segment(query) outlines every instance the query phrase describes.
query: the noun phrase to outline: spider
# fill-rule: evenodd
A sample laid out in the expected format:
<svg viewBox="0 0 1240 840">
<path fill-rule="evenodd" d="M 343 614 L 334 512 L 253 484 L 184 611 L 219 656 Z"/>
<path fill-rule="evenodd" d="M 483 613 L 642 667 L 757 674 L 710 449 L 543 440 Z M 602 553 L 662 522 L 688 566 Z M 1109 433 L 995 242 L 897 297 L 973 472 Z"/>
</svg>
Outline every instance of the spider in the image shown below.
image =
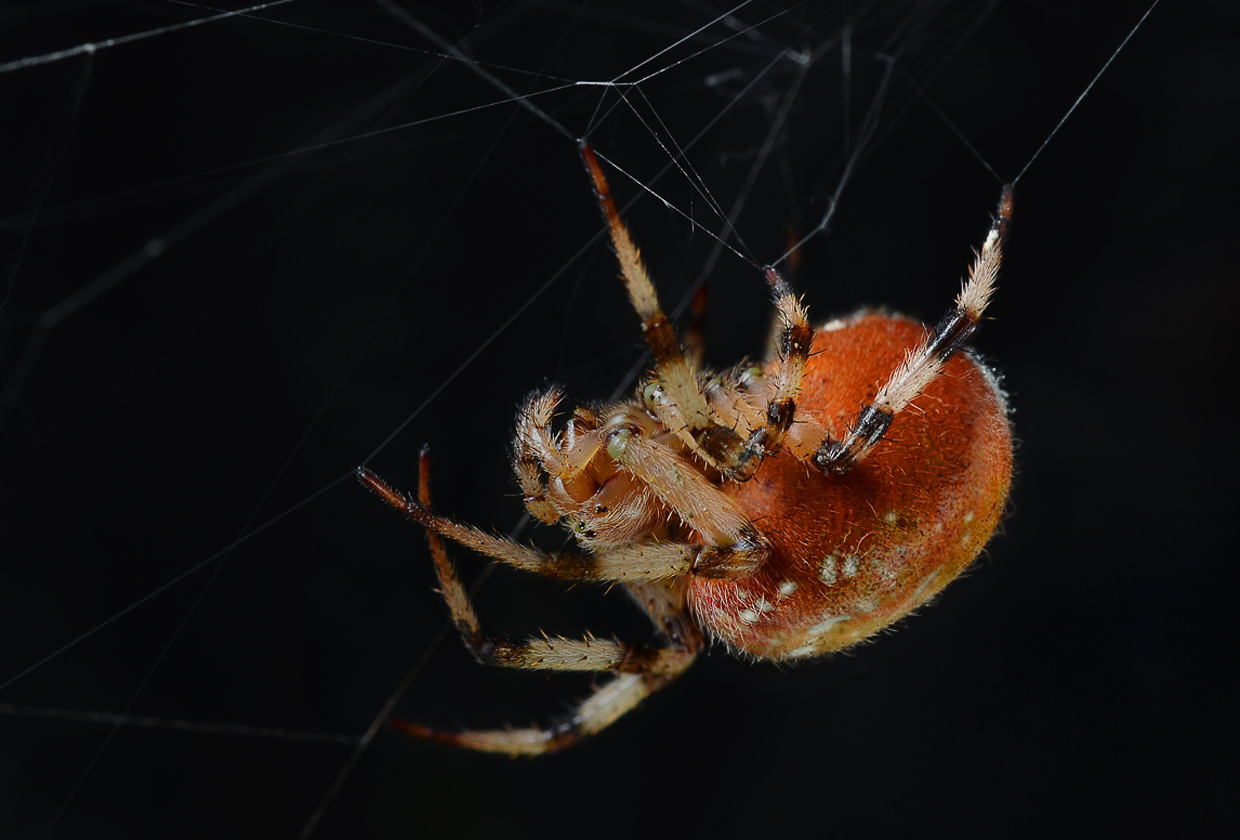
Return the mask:
<svg viewBox="0 0 1240 840">
<path fill-rule="evenodd" d="M 544 552 L 436 514 L 431 506 L 428 453 L 423 449 L 417 498 L 399 493 L 364 466 L 357 469 L 360 480 L 426 532 L 441 592 L 465 645 L 481 663 L 515 668 L 615 673 L 560 724 L 545 727 L 452 731 L 399 721 L 392 724 L 412 735 L 477 750 L 523 756 L 556 751 L 606 727 L 685 671 L 708 641 L 722 643 L 733 653 L 759 660 L 801 660 L 849 647 L 890 626 L 933 597 L 977 557 L 1001 518 L 1011 481 L 1012 443 L 1004 394 L 994 374 L 962 347 L 977 327 L 994 289 L 1012 207 L 1012 190 L 1005 187 L 992 227 L 950 312 L 931 330 L 903 316 L 867 310 L 813 329 L 802 304 L 774 268 L 764 269 L 778 315 L 771 356 L 763 366 L 743 364 L 723 373 L 699 369 L 695 349 L 682 349 L 590 146 L 579 145 L 618 258 L 622 278 L 654 359 L 654 370 L 630 398 L 614 404 L 577 407 L 559 431 L 554 421 L 563 395 L 554 389 L 534 393 L 519 411 L 512 463 L 529 512 L 547 524 L 563 522 L 577 539 L 578 551 Z M 515 567 L 565 581 L 604 581 L 625 587 L 658 629 L 664 645 L 655 647 L 595 638 L 506 640 L 485 634 L 445 547 L 443 537 Z"/>
</svg>

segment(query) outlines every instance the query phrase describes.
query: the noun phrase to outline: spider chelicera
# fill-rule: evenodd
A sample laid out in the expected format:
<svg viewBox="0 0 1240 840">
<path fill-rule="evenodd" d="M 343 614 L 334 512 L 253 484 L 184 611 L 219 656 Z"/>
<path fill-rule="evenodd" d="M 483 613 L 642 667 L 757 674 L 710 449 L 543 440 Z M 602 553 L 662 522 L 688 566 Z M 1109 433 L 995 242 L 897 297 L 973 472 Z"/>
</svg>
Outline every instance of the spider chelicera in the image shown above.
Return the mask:
<svg viewBox="0 0 1240 840">
<path fill-rule="evenodd" d="M 981 551 L 1000 519 L 1010 487 L 1012 448 L 1005 396 L 994 374 L 961 347 L 976 329 L 994 288 L 1012 208 L 1012 190 L 1005 187 L 994 222 L 953 307 L 932 330 L 902 316 L 867 310 L 813 329 L 803 306 L 774 267 L 765 270 L 779 318 L 769 361 L 721 372 L 699 369 L 696 349 L 682 349 L 589 145 L 579 146 L 611 235 L 631 303 L 639 316 L 656 368 L 631 398 L 614 404 L 577 407 L 559 431 L 553 423 L 563 394 L 554 389 L 533 394 L 519 412 L 513 464 L 528 510 L 542 522 L 567 524 L 580 548 L 570 552 L 544 552 L 438 515 L 431 508 L 428 455 L 422 452 L 418 498 L 406 497 L 363 466 L 357 470 L 361 481 L 426 531 L 442 595 L 468 649 L 483 663 L 527 669 L 615 672 L 566 721 L 547 727 L 452 731 L 398 721 L 393 725 L 416 736 L 479 750 L 519 755 L 558 750 L 604 728 L 685 671 L 708 641 L 720 642 L 737 655 L 783 661 L 810 658 L 853 645 L 908 615 L 961 573 Z M 661 633 L 663 646 L 653 647 L 599 639 L 536 638 L 515 642 L 486 635 L 446 552 L 444 537 L 506 564 L 560 580 L 616 582 L 626 588 Z"/>
</svg>

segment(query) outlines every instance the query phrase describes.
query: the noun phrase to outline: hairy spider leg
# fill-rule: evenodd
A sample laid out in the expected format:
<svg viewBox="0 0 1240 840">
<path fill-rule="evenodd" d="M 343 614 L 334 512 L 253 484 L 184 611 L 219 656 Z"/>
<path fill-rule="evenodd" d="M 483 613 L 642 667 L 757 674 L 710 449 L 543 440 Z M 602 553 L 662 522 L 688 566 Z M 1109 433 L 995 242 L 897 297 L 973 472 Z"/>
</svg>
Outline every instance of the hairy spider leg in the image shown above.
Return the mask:
<svg viewBox="0 0 1240 840">
<path fill-rule="evenodd" d="M 693 368 L 700 360 L 700 326 L 692 327 L 690 345 L 682 351 L 672 326 L 659 305 L 656 292 L 635 244 L 618 212 L 608 184 L 593 150 L 583 141 L 578 145 L 608 227 L 631 302 L 642 321 L 643 333 L 655 359 L 661 385 L 667 394 L 660 394 L 658 386 L 647 389 L 647 404 L 670 429 L 687 429 L 689 443 L 700 456 L 731 480 L 744 482 L 756 473 L 764 458 L 781 447 L 795 417 L 795 406 L 814 333 L 808 323 L 806 311 L 785 281 L 773 267 L 765 270 L 782 323 L 776 340 L 782 364 L 774 377 L 765 419 L 744 439 L 728 424 L 721 421 L 700 388 Z M 704 300 L 695 299 L 695 315 L 703 307 Z"/>
<path fill-rule="evenodd" d="M 391 726 L 415 737 L 479 751 L 501 753 L 513 756 L 534 756 L 564 749 L 608 727 L 650 695 L 668 684 L 681 674 L 692 663 L 693 655 L 676 654 L 683 658 L 677 669 L 656 674 L 622 674 L 598 688 L 594 694 L 579 704 L 567 720 L 549 727 L 533 727 L 496 730 L 440 730 L 414 723 L 393 720 Z"/>
<path fill-rule="evenodd" d="M 606 221 L 631 303 L 641 319 L 644 337 L 653 354 L 660 382 L 669 397 L 653 407 L 668 428 L 687 432 L 687 442 L 710 464 L 734 479 L 741 480 L 752 476 L 759 463 L 740 461 L 745 448 L 743 440 L 733 429 L 717 422 L 699 388 L 697 378 L 678 340 L 673 327 L 659 305 L 656 291 L 635 244 L 618 212 L 608 184 L 591 146 L 579 140 L 579 149 L 595 189 L 596 196 Z"/>
<path fill-rule="evenodd" d="M 707 577 L 733 577 L 748 574 L 759 560 L 751 557 L 752 546 L 740 543 L 735 546 L 714 546 L 667 542 L 613 546 L 594 552 L 547 552 L 490 534 L 434 513 L 415 499 L 404 496 L 366 467 L 357 467 L 356 475 L 361 482 L 409 519 L 479 553 L 516 568 L 560 580 L 617 582 L 658 580 L 692 574 Z"/>
<path fill-rule="evenodd" d="M 562 454 L 550 429 L 555 410 L 562 398 L 562 393 L 556 389 L 548 389 L 529 398 L 519 411 L 513 467 L 522 491 L 524 504 L 533 515 L 546 524 L 555 524 L 562 518 L 554 503 L 549 500 L 545 479 L 548 472 L 554 472 L 571 481 L 585 466 L 593 456 L 602 441 L 596 441 L 593 448 L 585 448 L 580 459 L 573 459 L 572 468 Z"/>
<path fill-rule="evenodd" d="M 682 586 L 645 584 L 632 593 L 668 639 L 672 647 L 658 648 L 590 637 L 579 640 L 536 638 L 513 642 L 485 635 L 469 597 L 437 531 L 427 526 L 426 533 L 442 595 L 465 646 L 480 664 L 525 669 L 568 671 L 616 672 L 619 676 L 576 708 L 568 720 L 553 726 L 495 730 L 444 730 L 396 719 L 389 722 L 396 729 L 421 738 L 485 751 L 519 755 L 532 755 L 561 749 L 607 726 L 684 671 L 693 662 L 702 640 L 687 619 Z M 431 504 L 428 449 L 424 447 L 419 458 L 419 503 L 429 511 Z"/>
<path fill-rule="evenodd" d="M 867 455 L 882 438 L 895 416 L 939 376 L 946 361 L 956 353 L 976 330 L 993 293 L 1002 257 L 1002 250 L 1012 216 L 1013 192 L 1011 185 L 1006 185 L 1003 190 L 994 221 L 981 249 L 976 255 L 955 305 L 891 375 L 870 404 L 864 406 L 844 437 L 839 440 L 824 438 L 813 458 L 814 464 L 826 474 L 841 474 L 847 472 Z"/>
<path fill-rule="evenodd" d="M 805 420 L 796 416 L 796 401 L 799 396 L 815 332 L 809 323 L 807 312 L 787 283 L 774 267 L 766 267 L 764 273 L 774 296 L 779 326 L 775 335 L 775 350 L 779 363 L 772 378 L 764 422 L 752 430 L 741 459 L 758 463 L 781 448 L 794 420 Z"/>
</svg>

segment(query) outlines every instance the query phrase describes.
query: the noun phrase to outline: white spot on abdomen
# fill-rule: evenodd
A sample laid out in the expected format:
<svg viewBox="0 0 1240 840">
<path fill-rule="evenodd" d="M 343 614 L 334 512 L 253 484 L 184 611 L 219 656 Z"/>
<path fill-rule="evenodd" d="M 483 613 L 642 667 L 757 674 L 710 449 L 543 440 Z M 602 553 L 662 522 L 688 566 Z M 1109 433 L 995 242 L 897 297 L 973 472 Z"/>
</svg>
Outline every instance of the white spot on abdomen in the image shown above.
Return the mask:
<svg viewBox="0 0 1240 840">
<path fill-rule="evenodd" d="M 879 608 L 879 603 L 877 599 L 871 597 L 858 600 L 855 605 L 861 614 L 867 614 L 873 612 Z"/>
<path fill-rule="evenodd" d="M 822 560 L 819 571 L 819 577 L 828 587 L 836 585 L 837 579 L 837 559 L 834 554 L 829 554 Z"/>
</svg>

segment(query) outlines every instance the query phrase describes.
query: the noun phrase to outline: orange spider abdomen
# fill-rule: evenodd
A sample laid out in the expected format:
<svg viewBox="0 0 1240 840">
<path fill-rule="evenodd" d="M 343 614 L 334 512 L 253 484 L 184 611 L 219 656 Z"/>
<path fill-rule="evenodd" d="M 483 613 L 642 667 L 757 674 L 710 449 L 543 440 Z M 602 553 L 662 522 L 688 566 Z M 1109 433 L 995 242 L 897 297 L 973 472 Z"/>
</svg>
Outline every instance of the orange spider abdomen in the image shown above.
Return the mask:
<svg viewBox="0 0 1240 840">
<path fill-rule="evenodd" d="M 736 651 L 762 658 L 783 659 L 817 655 L 854 644 L 898 620 L 929 599 L 963 571 L 981 551 L 1002 515 L 1011 482 L 1012 444 L 1004 396 L 992 374 L 970 355 L 957 353 L 944 365 L 943 372 L 897 417 L 871 454 L 845 475 L 825 476 L 784 450 L 766 459 L 754 479 L 724 488 L 771 543 L 771 557 L 754 575 L 741 579 L 689 579 L 688 604 L 704 630 Z M 870 312 L 818 329 L 797 407 L 818 419 L 836 439 L 843 436 L 861 407 L 873 400 L 882 382 L 924 336 L 922 325 L 908 318 Z"/>
</svg>

